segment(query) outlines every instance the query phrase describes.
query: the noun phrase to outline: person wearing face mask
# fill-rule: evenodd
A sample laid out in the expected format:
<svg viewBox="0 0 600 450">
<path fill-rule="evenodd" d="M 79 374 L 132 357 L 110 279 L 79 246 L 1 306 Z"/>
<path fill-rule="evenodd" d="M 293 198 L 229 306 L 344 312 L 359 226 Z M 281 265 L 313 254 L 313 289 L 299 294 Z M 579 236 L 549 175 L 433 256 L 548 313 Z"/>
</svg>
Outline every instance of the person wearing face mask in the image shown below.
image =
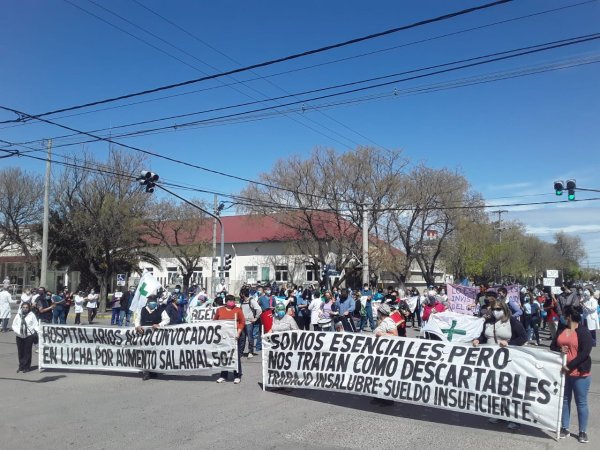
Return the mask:
<svg viewBox="0 0 600 450">
<path fill-rule="evenodd" d="M 98 308 L 98 302 L 99 296 L 94 289 L 91 289 L 89 294 L 87 298 L 88 320 L 88 324 L 92 324 L 97 314 Z"/>
<path fill-rule="evenodd" d="M 356 327 L 353 318 L 353 314 L 355 310 L 355 302 L 352 296 L 349 292 L 347 288 L 343 288 L 340 292 L 338 301 L 339 315 L 345 332 L 356 332 Z"/>
<path fill-rule="evenodd" d="M 533 344 L 539 346 L 540 344 L 539 330 L 542 318 L 541 315 L 542 310 L 542 306 L 539 302 L 536 295 L 531 291 L 529 291 L 529 295 L 532 300 L 530 301 L 531 319 L 531 325 L 530 329 L 531 331 L 528 336 L 529 341 Z M 532 339 L 535 338 L 535 341 Z"/>
<path fill-rule="evenodd" d="M 254 332 L 256 343 L 256 352 L 262 352 L 262 329 L 268 331 L 272 325 L 274 308 L 276 303 L 275 298 L 271 294 L 271 289 L 269 285 L 264 288 L 259 286 L 257 292 L 257 300 L 261 310 L 260 320 L 255 323 Z"/>
<path fill-rule="evenodd" d="M 598 313 L 598 298 L 600 298 L 600 291 L 596 290 L 592 296 L 591 292 L 587 288 L 584 292 L 582 305 L 583 309 L 583 321 L 592 335 L 592 346 L 596 347 L 596 330 L 600 327 Z"/>
<path fill-rule="evenodd" d="M 236 305 L 235 298 L 234 296 L 229 294 L 225 298 L 225 303 L 224 307 L 217 309 L 214 320 L 235 320 L 237 327 L 237 335 L 236 335 L 238 351 L 238 369 L 234 373 L 234 384 L 238 384 L 241 382 L 242 374 L 241 358 L 243 350 L 241 346 L 241 341 L 240 336 L 245 327 L 245 318 L 242 309 Z M 220 376 L 216 382 L 220 384 L 226 381 L 228 377 L 228 371 L 222 371 Z"/>
<path fill-rule="evenodd" d="M 130 326 L 131 318 L 133 313 L 130 309 L 131 303 L 135 295 L 136 287 L 134 286 L 130 286 L 128 291 L 123 293 L 120 301 L 121 307 L 118 324 L 120 326 Z"/>
<path fill-rule="evenodd" d="M 157 296 L 155 295 L 149 295 L 147 298 L 146 304 L 139 313 L 135 317 L 135 330 L 140 334 L 151 333 L 153 330 L 167 326 L 170 322 L 170 318 L 166 311 L 159 308 Z M 158 374 L 148 371 L 143 371 L 142 373 L 144 382 L 150 378 L 156 378 Z"/>
<path fill-rule="evenodd" d="M 591 358 L 592 344 L 592 336 L 588 329 L 581 324 L 582 318 L 582 308 L 569 305 L 563 309 L 563 315 L 566 319 L 567 326 L 559 330 L 550 347 L 551 351 L 559 351 L 566 355 L 566 363 L 561 370 L 565 375 L 565 380 L 561 427 L 559 437 L 563 439 L 571 435 L 568 429 L 570 422 L 570 412 L 571 398 L 575 397 L 579 426 L 579 432 L 578 439 L 580 443 L 588 443 L 587 428 L 589 414 L 588 401 L 588 395 L 591 384 L 591 376 L 592 362 Z"/>
<path fill-rule="evenodd" d="M 481 344 L 489 343 L 497 345 L 501 347 L 514 346 L 523 346 L 527 341 L 527 335 L 525 330 L 519 319 L 512 316 L 506 301 L 498 299 L 490 303 L 491 316 L 486 320 L 483 331 L 479 338 L 472 341 L 472 345 L 476 347 Z M 513 422 L 508 422 L 508 429 L 517 429 L 521 426 Z M 487 420 L 491 423 L 498 423 L 500 419 L 491 418 Z"/>
<path fill-rule="evenodd" d="M 294 310 L 291 308 L 286 308 L 283 302 L 278 302 L 275 308 L 273 324 L 269 333 L 273 332 L 290 331 L 299 329 L 297 324 L 292 315 Z"/>
<path fill-rule="evenodd" d="M 53 314 L 52 315 L 53 306 L 48 295 L 44 287 L 39 287 L 37 295 L 33 300 L 35 309 L 37 311 L 37 315 L 40 322 L 45 323 L 51 323 Z"/>
<path fill-rule="evenodd" d="M 24 373 L 31 370 L 31 364 L 32 348 L 36 337 L 39 324 L 37 319 L 30 308 L 30 303 L 22 303 L 20 310 L 13 321 L 12 328 L 16 336 L 16 342 L 18 353 L 18 359 L 19 365 L 16 373 L 22 372 Z"/>
<path fill-rule="evenodd" d="M 74 300 L 74 305 L 75 319 L 74 324 L 76 325 L 80 325 L 81 323 L 81 314 L 84 312 L 85 295 L 83 291 L 80 291 L 75 295 Z"/>
</svg>

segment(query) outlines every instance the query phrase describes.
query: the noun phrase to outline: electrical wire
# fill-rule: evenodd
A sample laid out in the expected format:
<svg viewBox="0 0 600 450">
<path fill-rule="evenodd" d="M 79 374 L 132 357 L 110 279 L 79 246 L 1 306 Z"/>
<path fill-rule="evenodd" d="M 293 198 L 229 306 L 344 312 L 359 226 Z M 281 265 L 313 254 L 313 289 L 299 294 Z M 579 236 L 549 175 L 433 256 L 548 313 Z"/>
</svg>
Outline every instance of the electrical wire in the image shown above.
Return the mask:
<svg viewBox="0 0 600 450">
<path fill-rule="evenodd" d="M 30 116 L 40 117 L 84 108 L 117 101 L 172 89 L 226 76 L 276 64 L 352 45 L 384 36 L 446 20 L 491 8 L 512 2 L 514 0 L 499 0 L 493 2 L 461 10 L 394 28 L 364 36 L 354 38 L 341 42 L 301 52 L 235 69 L 181 82 L 171 84 L 122 95 L 46 112 L 32 115 Z M 22 118 L 12 120 L 21 121 Z M 5 121 L 0 123 L 10 123 Z"/>
<path fill-rule="evenodd" d="M 59 119 L 73 117 L 122 108 L 189 95 L 195 94 L 243 83 L 253 82 L 259 80 L 267 80 L 271 78 L 332 64 L 394 50 L 405 47 L 470 32 L 542 15 L 548 14 L 597 2 L 598 0 L 589 0 L 546 10 L 489 23 L 475 27 L 468 28 L 449 33 L 443 34 L 390 47 L 376 50 L 338 59 L 332 60 L 317 64 L 288 70 L 276 73 L 238 81 L 218 86 L 213 86 L 205 88 L 138 101 L 86 111 L 58 116 L 54 119 Z M 190 35 L 213 50 L 225 56 L 226 55 L 204 41 L 195 36 L 163 16 L 160 15 L 139 2 L 132 0 L 160 17 L 185 33 Z M 2 129 L 26 126 L 36 123 L 30 121 L 17 123 L 0 128 Z M 257 73 L 252 70 L 251 73 Z"/>
<path fill-rule="evenodd" d="M 304 111 L 306 103 L 376 88 L 427 77 L 499 61 L 577 44 L 588 42 L 592 40 L 600 39 L 600 33 L 586 35 L 519 48 L 445 63 L 377 77 L 315 89 L 294 94 L 277 97 L 276 99 L 288 98 L 292 96 L 300 96 L 345 87 L 407 74 L 416 73 L 435 68 L 454 66 L 449 68 L 423 74 L 363 87 L 286 103 L 279 106 L 284 107 L 302 104 Z M 89 133 L 124 128 L 197 115 L 230 109 L 234 109 L 264 102 L 264 101 L 244 103 L 154 119 L 104 128 L 90 131 Z M 276 109 L 272 106 L 215 117 L 198 121 L 187 122 L 123 134 L 116 136 L 120 138 L 167 129 L 178 128 L 256 113 Z M 83 134 L 80 132 L 53 137 L 53 141 Z M 477 61 L 469 64 L 456 65 L 461 63 L 472 61 Z M 102 137 L 95 140 L 103 140 L 106 138 Z M 87 143 L 95 141 L 83 141 Z"/>
</svg>

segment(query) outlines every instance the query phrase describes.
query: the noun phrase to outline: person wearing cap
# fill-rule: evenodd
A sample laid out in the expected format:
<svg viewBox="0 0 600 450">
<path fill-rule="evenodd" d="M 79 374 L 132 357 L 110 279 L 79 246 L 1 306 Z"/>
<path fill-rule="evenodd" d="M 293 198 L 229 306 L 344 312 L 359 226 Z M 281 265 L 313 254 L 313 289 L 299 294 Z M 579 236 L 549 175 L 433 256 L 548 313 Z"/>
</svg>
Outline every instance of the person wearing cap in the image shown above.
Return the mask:
<svg viewBox="0 0 600 450">
<path fill-rule="evenodd" d="M 29 302 L 23 302 L 20 310 L 13 321 L 12 328 L 16 336 L 16 342 L 18 353 L 18 359 L 19 365 L 16 373 L 22 372 L 24 373 L 31 370 L 31 363 L 32 349 L 39 324 L 37 318 L 33 312 L 31 312 L 31 306 Z"/>
<path fill-rule="evenodd" d="M 74 305 L 75 319 L 74 324 L 76 325 L 80 325 L 81 323 L 81 314 L 83 313 L 84 309 L 85 297 L 85 293 L 82 291 L 80 291 L 75 295 L 74 300 Z"/>
<path fill-rule="evenodd" d="M 390 306 L 386 303 L 382 303 L 378 309 L 377 316 L 378 314 L 379 325 L 375 328 L 374 333 L 376 337 L 385 336 L 398 336 L 398 332 L 396 323 L 390 318 L 391 310 Z"/>
</svg>

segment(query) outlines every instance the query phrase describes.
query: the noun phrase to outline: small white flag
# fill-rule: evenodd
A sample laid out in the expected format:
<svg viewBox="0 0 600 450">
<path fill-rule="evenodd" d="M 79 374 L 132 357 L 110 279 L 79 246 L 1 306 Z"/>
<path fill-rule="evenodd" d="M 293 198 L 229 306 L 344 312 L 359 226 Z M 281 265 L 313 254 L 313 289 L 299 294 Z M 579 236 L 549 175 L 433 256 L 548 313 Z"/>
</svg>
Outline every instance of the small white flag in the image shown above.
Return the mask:
<svg viewBox="0 0 600 450">
<path fill-rule="evenodd" d="M 485 319 L 447 311 L 431 314 L 429 319 L 421 330 L 421 334 L 430 333 L 440 337 L 442 341 L 458 343 L 467 343 L 479 338 L 483 329 Z"/>
<path fill-rule="evenodd" d="M 156 278 L 149 272 L 145 272 L 141 278 L 137 288 L 130 306 L 130 311 L 138 312 L 145 306 L 146 302 L 148 296 L 156 294 L 161 285 Z"/>
</svg>

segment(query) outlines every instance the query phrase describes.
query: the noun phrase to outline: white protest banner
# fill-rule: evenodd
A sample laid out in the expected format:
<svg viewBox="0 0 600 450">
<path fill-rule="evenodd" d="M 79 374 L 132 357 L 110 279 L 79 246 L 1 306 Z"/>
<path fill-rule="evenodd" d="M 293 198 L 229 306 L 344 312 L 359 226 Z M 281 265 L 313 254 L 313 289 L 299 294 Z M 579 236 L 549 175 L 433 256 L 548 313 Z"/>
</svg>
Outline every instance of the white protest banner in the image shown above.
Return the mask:
<svg viewBox="0 0 600 450">
<path fill-rule="evenodd" d="M 380 337 L 351 333 L 287 331 L 263 335 L 263 379 L 266 387 L 304 388 L 356 394 L 392 400 L 507 420 L 549 430 L 558 430 L 562 405 L 561 354 L 535 348 L 519 347 L 478 346 L 400 337 Z"/>
<path fill-rule="evenodd" d="M 148 296 L 156 294 L 161 285 L 155 277 L 149 272 L 147 272 L 142 275 L 133 298 L 130 305 L 130 310 L 135 312 L 139 312 L 146 304 L 146 300 Z"/>
<path fill-rule="evenodd" d="M 439 313 L 431 314 L 429 319 L 421 329 L 421 334 L 431 333 L 437 336 L 442 340 L 447 342 L 462 343 L 470 343 L 474 340 L 479 338 L 483 329 L 485 319 L 464 314 L 460 314 L 449 311 L 445 311 Z"/>
<path fill-rule="evenodd" d="M 470 286 L 447 284 L 447 291 L 449 307 L 450 310 L 457 313 L 472 315 L 474 310 L 477 306 L 476 299 L 479 292 L 479 288 Z"/>
<path fill-rule="evenodd" d="M 209 321 L 214 319 L 218 307 L 206 306 L 197 306 L 188 308 L 187 313 L 187 322 L 194 323 L 204 321 Z"/>
<path fill-rule="evenodd" d="M 44 369 L 99 370 L 126 372 L 137 372 L 145 370 L 153 372 L 173 372 L 211 370 L 237 370 L 237 356 L 236 325 L 234 321 L 206 321 L 200 323 L 175 325 L 157 329 L 147 328 L 145 334 L 140 334 L 133 328 L 109 328 L 42 324 L 39 336 L 39 368 Z"/>
</svg>

